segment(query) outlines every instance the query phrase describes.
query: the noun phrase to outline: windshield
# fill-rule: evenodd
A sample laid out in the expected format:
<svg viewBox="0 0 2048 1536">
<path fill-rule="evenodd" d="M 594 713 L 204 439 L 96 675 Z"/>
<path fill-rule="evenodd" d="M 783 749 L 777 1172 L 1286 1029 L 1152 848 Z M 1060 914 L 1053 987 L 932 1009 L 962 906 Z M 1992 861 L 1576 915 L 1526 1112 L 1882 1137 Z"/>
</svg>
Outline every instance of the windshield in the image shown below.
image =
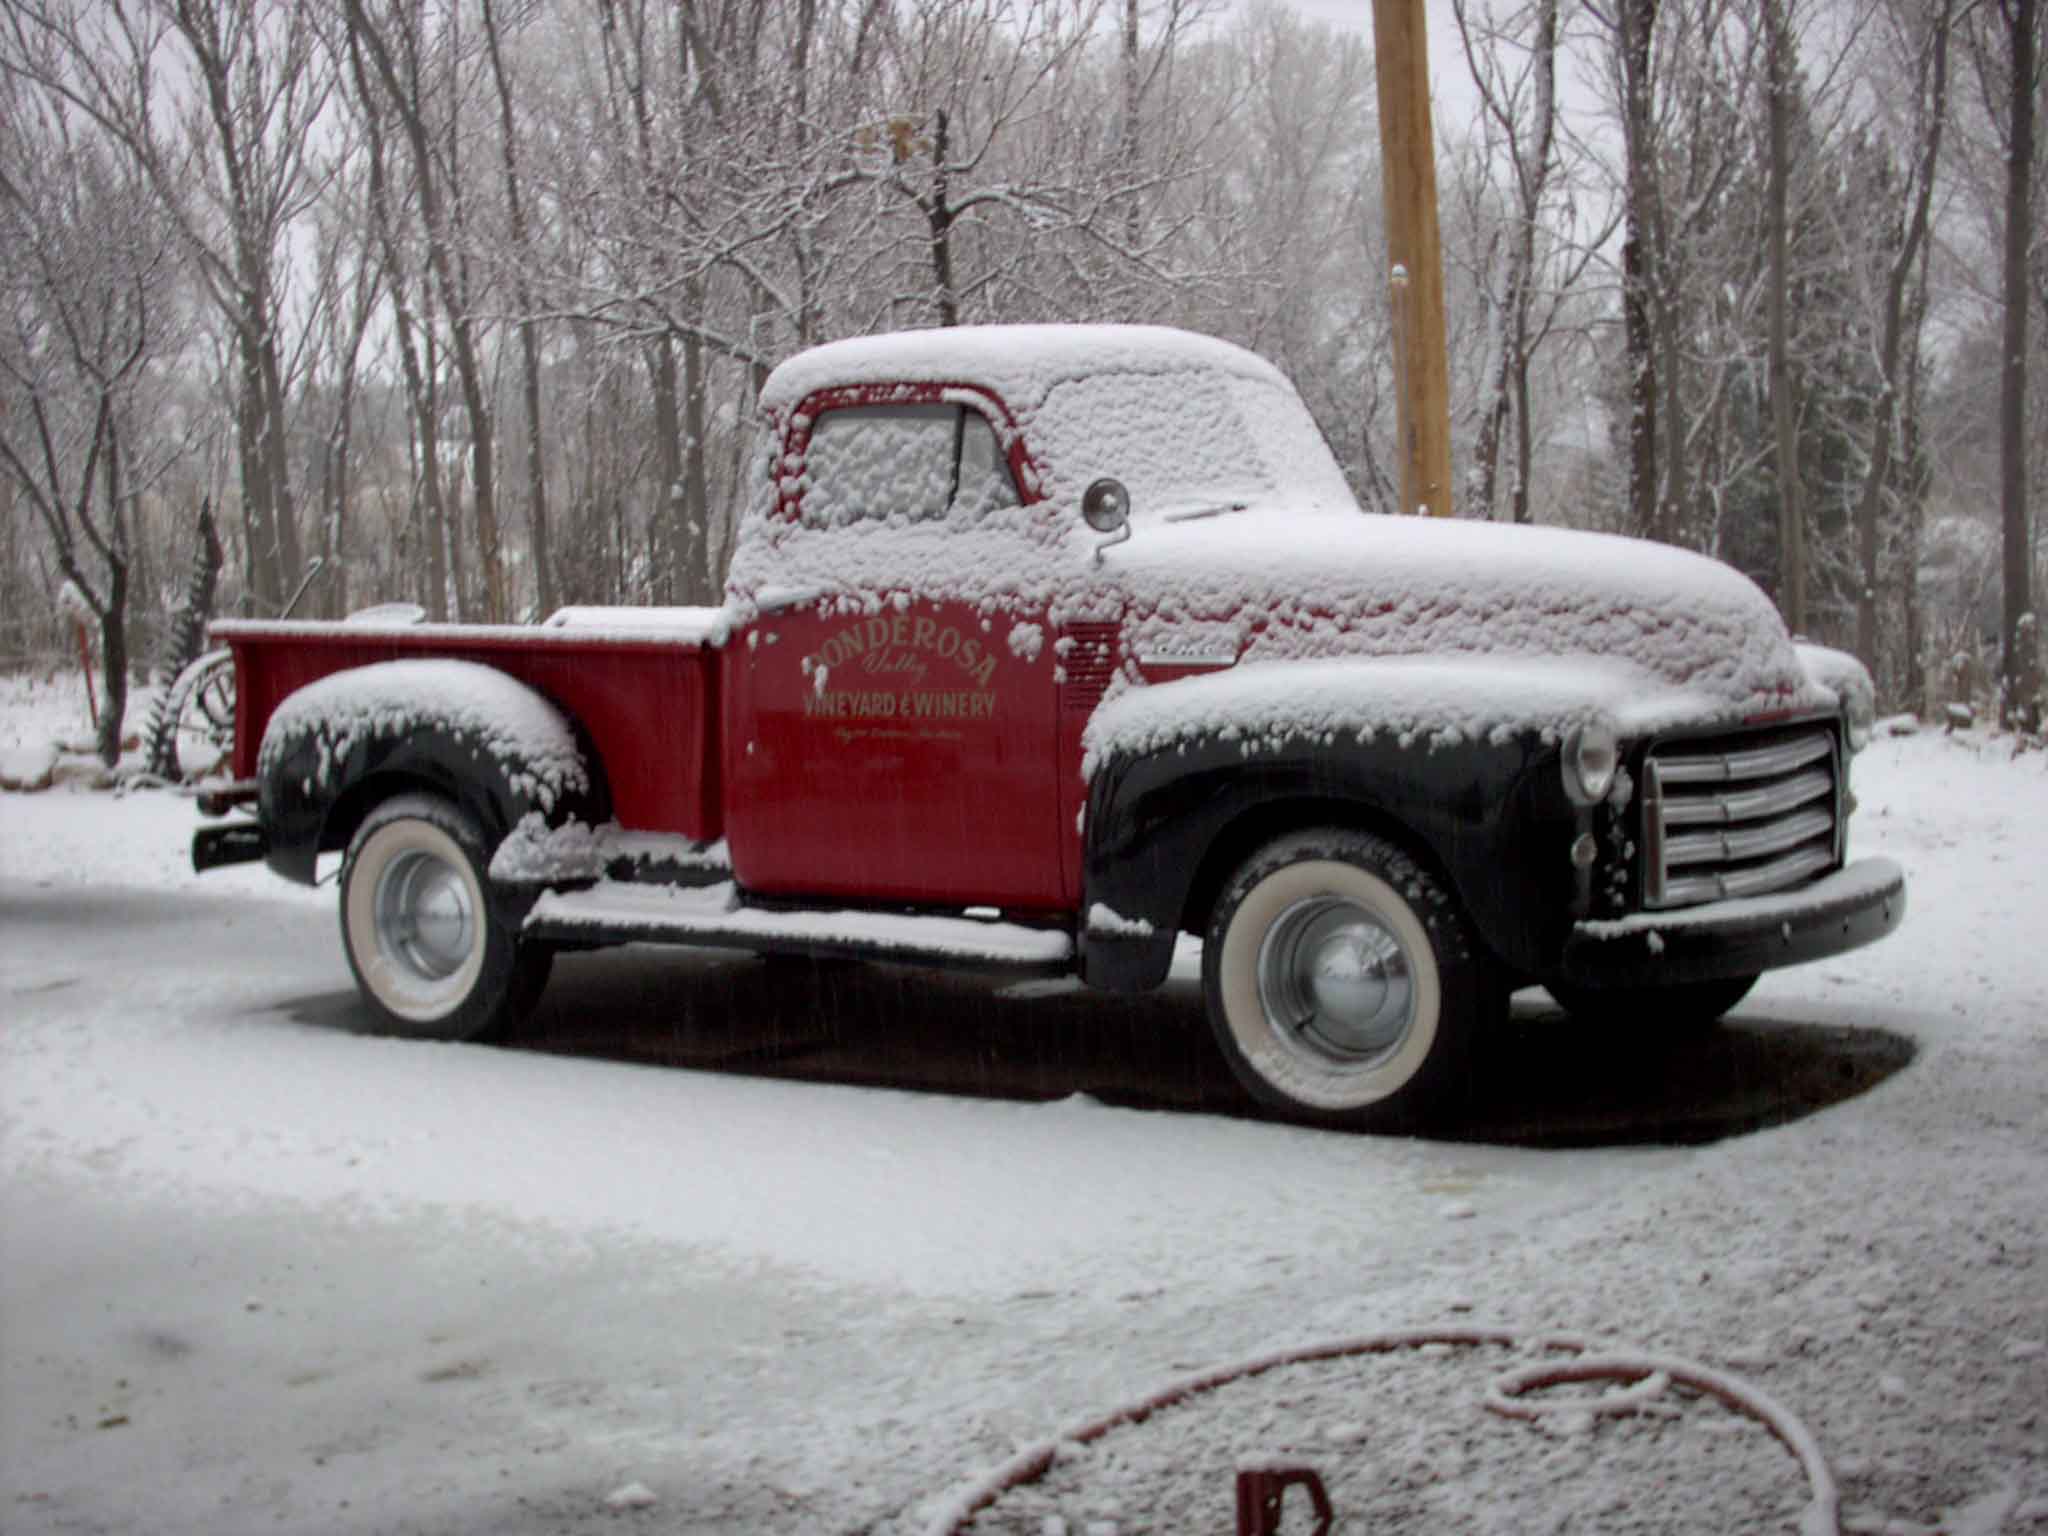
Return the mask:
<svg viewBox="0 0 2048 1536">
<path fill-rule="evenodd" d="M 1059 485 L 1077 490 L 1103 475 L 1121 479 L 1131 494 L 1134 522 L 1145 523 L 1241 504 L 1253 510 L 1274 502 L 1350 509 L 1355 503 L 1335 461 L 1300 397 L 1283 383 L 1209 370 L 1166 373 L 1105 373 L 1063 382 L 1050 391 L 1031 424 L 1034 451 L 1042 452 Z"/>
</svg>

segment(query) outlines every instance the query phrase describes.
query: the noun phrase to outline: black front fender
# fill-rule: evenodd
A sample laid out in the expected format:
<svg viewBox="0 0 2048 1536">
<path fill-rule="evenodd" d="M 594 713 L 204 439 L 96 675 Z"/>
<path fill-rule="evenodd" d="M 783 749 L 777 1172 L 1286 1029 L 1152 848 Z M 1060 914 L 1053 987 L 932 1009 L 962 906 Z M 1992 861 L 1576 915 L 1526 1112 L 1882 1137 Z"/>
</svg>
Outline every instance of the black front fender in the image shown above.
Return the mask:
<svg viewBox="0 0 2048 1536">
<path fill-rule="evenodd" d="M 1444 875 L 1485 943 L 1509 968 L 1524 972 L 1541 971 L 1556 958 L 1588 904 L 1587 877 L 1570 861 L 1571 844 L 1591 823 L 1591 814 L 1572 805 L 1564 793 L 1556 747 L 1534 736 L 1437 746 L 1385 736 L 1292 741 L 1247 751 L 1243 739 L 1199 739 L 1163 752 L 1100 762 L 1091 780 L 1084 839 L 1082 973 L 1092 986 L 1138 991 L 1163 981 L 1178 931 L 1200 931 L 1219 887 L 1258 847 L 1289 830 L 1323 824 L 1358 826 L 1394 839 Z"/>
</svg>

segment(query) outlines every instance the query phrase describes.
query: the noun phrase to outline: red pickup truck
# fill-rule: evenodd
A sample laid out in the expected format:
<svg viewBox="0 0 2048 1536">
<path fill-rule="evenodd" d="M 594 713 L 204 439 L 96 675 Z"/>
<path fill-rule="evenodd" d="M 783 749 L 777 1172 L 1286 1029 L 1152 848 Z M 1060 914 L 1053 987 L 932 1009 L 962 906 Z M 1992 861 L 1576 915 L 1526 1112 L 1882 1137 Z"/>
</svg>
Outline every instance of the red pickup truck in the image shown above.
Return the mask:
<svg viewBox="0 0 2048 1536">
<path fill-rule="evenodd" d="M 533 1002 L 559 949 L 651 941 L 1075 975 L 1117 991 L 1159 986 L 1182 934 L 1201 938 L 1206 1008 L 1222 1050 L 1250 1092 L 1284 1115 L 1378 1127 L 1444 1112 L 1513 988 L 1541 982 L 1570 1010 L 1662 1028 L 1721 1016 L 1765 970 L 1843 951 L 1885 935 L 1903 919 L 1904 876 L 1887 860 L 1846 861 L 1849 759 L 1871 726 L 1871 680 L 1852 657 L 1789 640 L 1768 598 L 1732 569 L 1671 548 L 1562 530 L 1362 515 L 1300 398 L 1270 364 L 1217 340 L 1143 327 L 995 327 L 899 334 L 828 344 L 782 364 L 763 390 L 764 442 L 736 534 L 726 601 L 717 609 L 564 609 L 537 626 L 223 622 L 238 687 L 231 781 L 211 787 L 193 855 L 199 868 L 259 858 L 299 882 L 339 853 L 342 940 L 366 1002 L 387 1028 L 467 1038 L 502 1028 Z"/>
</svg>

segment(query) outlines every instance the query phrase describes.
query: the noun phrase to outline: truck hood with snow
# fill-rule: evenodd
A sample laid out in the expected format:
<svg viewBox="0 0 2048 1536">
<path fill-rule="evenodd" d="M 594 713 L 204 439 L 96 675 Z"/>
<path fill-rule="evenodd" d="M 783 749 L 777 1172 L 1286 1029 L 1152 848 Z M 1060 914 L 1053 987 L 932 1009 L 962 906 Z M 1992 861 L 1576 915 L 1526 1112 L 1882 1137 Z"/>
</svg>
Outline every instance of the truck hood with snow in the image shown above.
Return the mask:
<svg viewBox="0 0 2048 1536">
<path fill-rule="evenodd" d="M 1596 708 L 1632 734 L 1679 722 L 1720 722 L 1834 707 L 1860 671 L 1852 659 L 1793 644 L 1770 600 L 1755 584 L 1725 564 L 1669 546 L 1576 531 L 1253 505 L 1176 520 L 1141 517 L 1129 541 L 1105 551 L 1101 576 L 1118 591 L 1128 653 L 1147 669 L 1286 662 L 1369 657 L 1402 662 L 1401 668 L 1374 667 L 1370 690 L 1416 687 L 1419 705 L 1452 670 L 1464 687 L 1491 674 L 1500 684 L 1483 690 L 1503 711 L 1496 723 L 1545 725 Z"/>
</svg>

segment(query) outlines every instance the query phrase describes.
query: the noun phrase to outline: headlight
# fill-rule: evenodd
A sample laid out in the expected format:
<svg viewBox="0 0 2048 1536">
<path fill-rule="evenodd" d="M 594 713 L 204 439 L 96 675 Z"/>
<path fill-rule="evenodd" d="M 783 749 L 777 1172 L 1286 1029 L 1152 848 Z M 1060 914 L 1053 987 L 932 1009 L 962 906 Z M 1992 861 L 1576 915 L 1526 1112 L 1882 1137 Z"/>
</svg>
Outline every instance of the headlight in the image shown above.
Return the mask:
<svg viewBox="0 0 2048 1536">
<path fill-rule="evenodd" d="M 1848 747 L 1852 753 L 1861 751 L 1872 738 L 1875 722 L 1875 706 L 1874 691 L 1867 687 L 1850 686 L 1845 689 L 1845 724 Z"/>
<path fill-rule="evenodd" d="M 1589 806 L 1602 801 L 1612 786 L 1619 764 L 1619 744 L 1613 731 L 1602 724 L 1589 724 L 1574 731 L 1567 740 L 1562 755 L 1562 772 L 1566 793 L 1577 804 Z"/>
</svg>

